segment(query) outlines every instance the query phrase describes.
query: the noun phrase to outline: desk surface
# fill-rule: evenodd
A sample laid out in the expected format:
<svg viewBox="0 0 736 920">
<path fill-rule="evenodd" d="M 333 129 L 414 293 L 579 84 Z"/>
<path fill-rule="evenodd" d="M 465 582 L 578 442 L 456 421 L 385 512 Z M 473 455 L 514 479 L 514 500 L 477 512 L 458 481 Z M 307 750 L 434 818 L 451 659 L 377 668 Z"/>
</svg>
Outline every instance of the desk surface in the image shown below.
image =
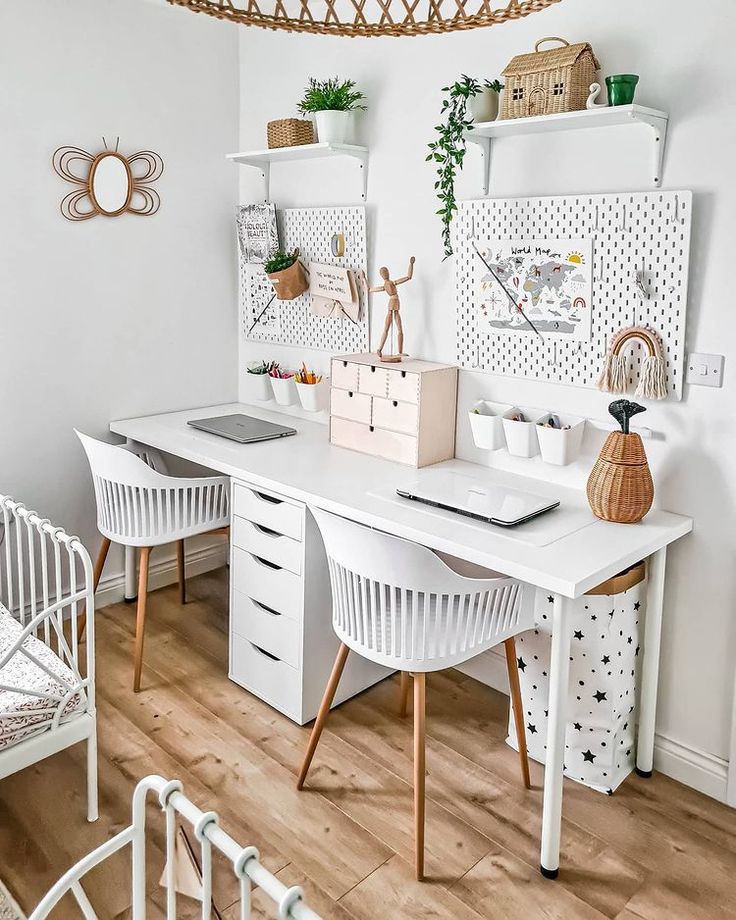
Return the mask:
<svg viewBox="0 0 736 920">
<path fill-rule="evenodd" d="M 610 524 L 589 517 L 584 492 L 456 460 L 418 470 L 330 445 L 325 425 L 238 403 L 112 422 L 109 430 L 225 474 L 457 556 L 568 597 L 577 597 L 619 571 L 692 531 L 692 519 L 654 509 L 637 525 Z M 549 541 L 524 539 L 524 531 L 509 531 L 391 497 L 395 488 L 429 475 L 439 468 L 561 499 L 552 531 L 563 534 Z M 189 427 L 186 420 L 240 412 L 297 428 L 297 437 L 243 445 Z"/>
</svg>

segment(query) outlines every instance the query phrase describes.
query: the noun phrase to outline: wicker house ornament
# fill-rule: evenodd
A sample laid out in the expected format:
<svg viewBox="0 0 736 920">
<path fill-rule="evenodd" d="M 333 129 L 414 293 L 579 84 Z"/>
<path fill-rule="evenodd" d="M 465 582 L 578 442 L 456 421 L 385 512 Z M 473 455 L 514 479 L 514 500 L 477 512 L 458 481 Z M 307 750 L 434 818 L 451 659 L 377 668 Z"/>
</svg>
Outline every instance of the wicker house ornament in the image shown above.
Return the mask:
<svg viewBox="0 0 736 920">
<path fill-rule="evenodd" d="M 543 38 L 536 42 L 534 52 L 515 56 L 504 70 L 505 86 L 503 97 L 501 118 L 506 119 L 562 113 L 585 109 L 590 87 L 600 66 L 588 42 L 570 44 L 562 38 Z M 562 47 L 539 51 L 539 45 L 550 40 L 562 43 Z"/>
</svg>

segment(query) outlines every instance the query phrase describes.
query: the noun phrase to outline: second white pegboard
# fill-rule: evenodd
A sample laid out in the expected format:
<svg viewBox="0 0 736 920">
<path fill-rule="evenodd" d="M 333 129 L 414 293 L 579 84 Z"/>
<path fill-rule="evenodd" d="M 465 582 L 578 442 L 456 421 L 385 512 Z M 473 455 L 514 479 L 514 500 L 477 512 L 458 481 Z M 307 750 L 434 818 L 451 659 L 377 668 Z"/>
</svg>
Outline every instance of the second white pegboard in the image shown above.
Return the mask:
<svg viewBox="0 0 736 920">
<path fill-rule="evenodd" d="M 586 387 L 595 386 L 610 337 L 624 325 L 648 325 L 662 338 L 666 360 L 669 397 L 681 399 L 684 372 L 687 291 L 692 198 L 691 191 L 653 192 L 515 199 L 484 199 L 462 202 L 455 226 L 457 334 L 457 360 L 462 368 Z M 474 249 L 494 241 L 575 238 L 592 238 L 593 292 L 590 341 L 564 341 L 548 336 L 544 341 L 530 330 L 508 335 L 482 329 L 478 319 L 478 287 L 487 270 Z M 643 353 L 637 343 L 630 355 L 630 387 L 637 384 Z M 640 274 L 647 296 L 642 298 L 636 289 L 636 271 Z"/>
<path fill-rule="evenodd" d="M 356 277 L 361 315 L 356 323 L 347 317 L 329 318 L 311 313 L 309 293 L 290 301 L 274 301 L 266 308 L 273 294 L 273 289 L 261 265 L 246 264 L 240 259 L 240 308 L 242 333 L 247 339 L 264 342 L 272 342 L 338 353 L 367 352 L 369 343 L 368 301 L 364 283 Z M 301 260 L 306 267 L 310 261 L 337 265 L 354 271 L 358 275 L 366 269 L 367 259 L 366 216 L 364 207 L 342 207 L 285 209 L 279 213 L 280 244 L 282 249 L 289 251 L 298 248 Z M 345 255 L 339 258 L 332 256 L 331 242 L 334 234 L 342 234 L 345 239 Z"/>
</svg>

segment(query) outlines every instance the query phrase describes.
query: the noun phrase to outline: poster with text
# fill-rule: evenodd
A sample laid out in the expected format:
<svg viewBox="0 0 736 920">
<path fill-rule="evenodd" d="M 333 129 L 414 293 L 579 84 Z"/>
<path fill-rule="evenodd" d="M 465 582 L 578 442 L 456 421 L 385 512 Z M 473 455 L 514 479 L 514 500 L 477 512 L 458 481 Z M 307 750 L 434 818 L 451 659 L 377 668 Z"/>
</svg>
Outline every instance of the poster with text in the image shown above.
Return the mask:
<svg viewBox="0 0 736 920">
<path fill-rule="evenodd" d="M 477 293 L 477 312 L 479 328 L 487 332 L 535 334 L 534 328 L 543 335 L 571 341 L 588 342 L 591 336 L 592 276 L 592 238 L 578 239 L 516 240 L 494 240 L 478 244 L 480 280 Z"/>
</svg>

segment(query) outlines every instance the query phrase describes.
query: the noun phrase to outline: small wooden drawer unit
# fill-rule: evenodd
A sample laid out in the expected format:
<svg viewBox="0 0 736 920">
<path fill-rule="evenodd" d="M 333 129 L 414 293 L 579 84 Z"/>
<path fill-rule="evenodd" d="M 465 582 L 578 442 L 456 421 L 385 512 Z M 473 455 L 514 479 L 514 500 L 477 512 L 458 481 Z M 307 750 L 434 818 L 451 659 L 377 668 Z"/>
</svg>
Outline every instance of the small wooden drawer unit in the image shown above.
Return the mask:
<svg viewBox="0 0 736 920">
<path fill-rule="evenodd" d="M 454 457 L 457 389 L 457 371 L 455 367 L 411 359 L 395 364 L 382 364 L 376 354 L 354 354 L 332 358 L 330 443 L 420 468 Z"/>
<path fill-rule="evenodd" d="M 232 509 L 230 563 L 230 678 L 301 725 L 315 717 L 339 645 L 331 625 L 331 597 L 327 565 L 320 533 L 305 504 L 251 484 L 234 480 L 232 484 Z M 388 675 L 388 671 L 352 655 L 342 679 L 336 701 L 340 702 Z"/>
</svg>

